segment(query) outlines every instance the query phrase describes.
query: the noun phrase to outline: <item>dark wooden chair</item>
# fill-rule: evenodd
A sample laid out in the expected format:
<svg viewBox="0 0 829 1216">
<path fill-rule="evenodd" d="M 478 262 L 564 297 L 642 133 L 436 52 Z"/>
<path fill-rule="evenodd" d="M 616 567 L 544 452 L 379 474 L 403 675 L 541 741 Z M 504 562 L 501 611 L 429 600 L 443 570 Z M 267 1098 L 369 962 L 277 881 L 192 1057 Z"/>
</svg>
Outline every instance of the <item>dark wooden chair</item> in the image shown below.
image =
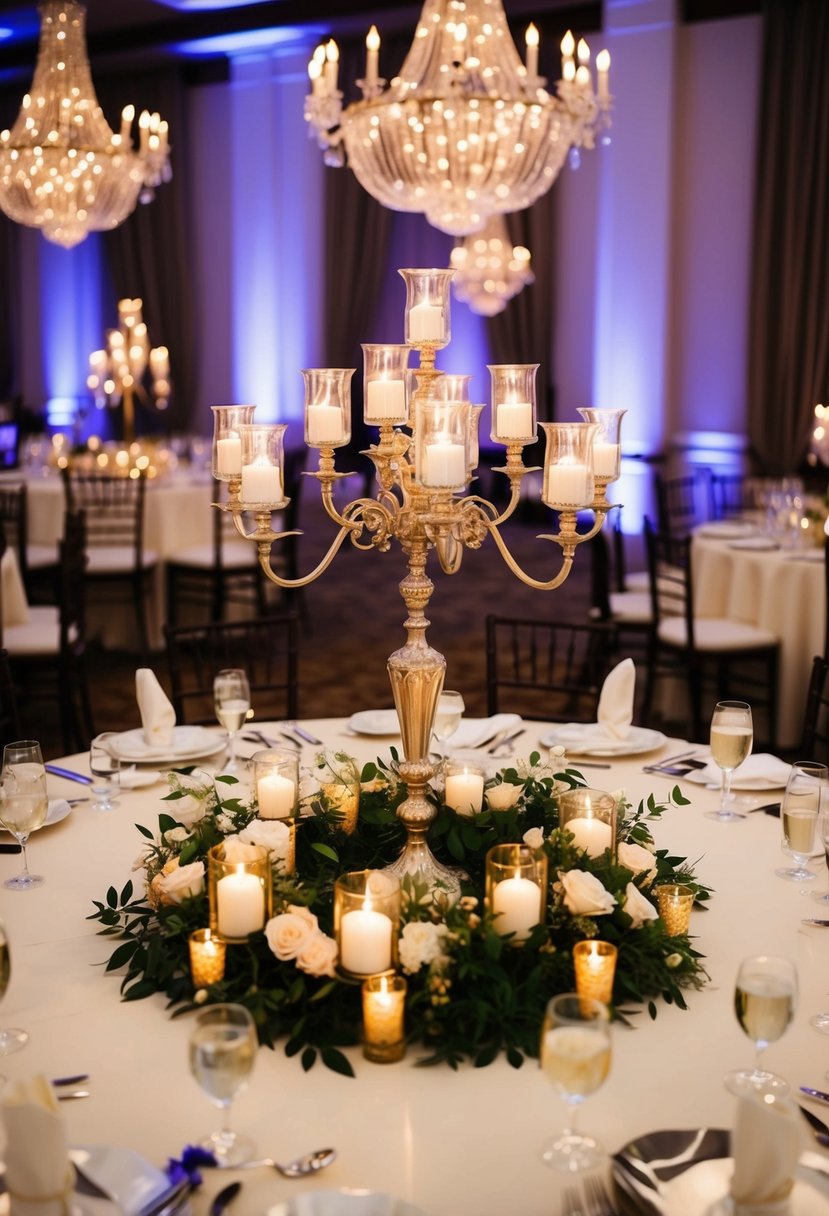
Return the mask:
<svg viewBox="0 0 829 1216">
<path fill-rule="evenodd" d="M 735 517 L 757 508 L 758 478 L 739 473 L 735 474 L 713 474 L 711 476 L 711 499 L 714 519 L 721 520 Z"/>
<path fill-rule="evenodd" d="M 811 676 L 806 701 L 802 739 L 798 756 L 829 764 L 829 660 L 822 656 L 816 656 L 813 661 Z"/>
<path fill-rule="evenodd" d="M 572 624 L 488 615 L 486 621 L 487 709 L 492 716 L 502 708 L 529 718 L 575 721 L 595 721 L 601 687 L 616 650 L 614 629 L 604 624 Z"/>
<path fill-rule="evenodd" d="M 623 538 L 618 510 L 610 514 L 603 528 L 588 544 L 591 570 L 591 619 L 613 624 L 619 637 L 623 634 L 630 634 L 632 644 L 644 641 L 649 634 L 652 618 L 648 573 L 644 570 L 644 583 L 637 575 L 627 576 Z"/>
<path fill-rule="evenodd" d="M 700 523 L 711 519 L 713 513 L 710 476 L 707 470 L 697 470 L 690 474 L 668 478 L 657 472 L 655 476 L 655 484 L 658 513 L 658 529 L 662 534 L 685 535 Z"/>
<path fill-rule="evenodd" d="M 0 487 L 0 523 L 5 533 L 7 543 L 16 553 L 21 576 L 29 603 L 55 603 L 57 598 L 58 554 L 57 544 L 47 545 L 29 543 L 28 514 L 28 487 L 24 484 Z"/>
<path fill-rule="evenodd" d="M 18 701 L 18 695 L 9 660 L 8 652 L 4 649 L 0 649 L 0 747 L 23 737 Z"/>
</svg>

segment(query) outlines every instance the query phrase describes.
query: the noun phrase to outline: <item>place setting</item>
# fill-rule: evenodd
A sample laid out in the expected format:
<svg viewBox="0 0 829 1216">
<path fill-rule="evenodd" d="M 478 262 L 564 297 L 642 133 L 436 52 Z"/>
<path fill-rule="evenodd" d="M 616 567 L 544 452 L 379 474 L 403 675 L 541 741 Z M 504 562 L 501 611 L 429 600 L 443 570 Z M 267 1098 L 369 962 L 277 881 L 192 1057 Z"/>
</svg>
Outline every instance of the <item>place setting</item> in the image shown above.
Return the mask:
<svg viewBox="0 0 829 1216">
<path fill-rule="evenodd" d="M 596 723 L 567 723 L 555 726 L 540 736 L 539 743 L 546 747 L 565 746 L 571 755 L 594 757 L 621 757 L 642 754 L 656 750 L 664 744 L 666 736 L 658 730 L 636 726 L 632 724 L 635 690 L 636 670 L 632 659 L 626 657 L 609 673 L 603 684 L 599 698 Z"/>
<path fill-rule="evenodd" d="M 119 761 L 136 764 L 182 764 L 211 757 L 228 747 L 228 739 L 232 742 L 249 709 L 249 690 L 245 708 L 238 726 L 225 737 L 201 726 L 176 724 L 175 710 L 153 671 L 147 667 L 136 670 L 136 700 L 142 725 L 136 729 L 110 734 L 109 749 Z M 221 711 L 227 719 L 239 720 L 239 710 L 234 709 L 234 702 L 240 704 L 245 700 L 243 688 L 237 684 L 232 686 L 226 698 L 230 708 L 224 706 Z"/>
</svg>

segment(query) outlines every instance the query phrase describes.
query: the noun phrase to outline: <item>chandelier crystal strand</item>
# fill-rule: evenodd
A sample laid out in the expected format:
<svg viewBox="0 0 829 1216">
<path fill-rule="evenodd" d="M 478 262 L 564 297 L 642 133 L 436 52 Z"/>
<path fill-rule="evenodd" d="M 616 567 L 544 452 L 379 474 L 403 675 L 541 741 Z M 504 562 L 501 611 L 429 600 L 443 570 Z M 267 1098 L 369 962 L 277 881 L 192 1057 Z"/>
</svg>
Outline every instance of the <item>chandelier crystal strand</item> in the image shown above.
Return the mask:
<svg viewBox="0 0 829 1216">
<path fill-rule="evenodd" d="M 320 62 L 319 49 L 308 68 L 313 90 L 306 99 L 305 113 L 330 163 L 348 163 L 365 190 L 392 210 L 423 212 L 432 225 L 455 236 L 480 231 L 489 215 L 525 209 L 552 186 L 571 148 L 593 148 L 596 134 L 607 125 L 611 101 L 608 89 L 609 54 L 597 56 L 597 85 L 594 91 L 587 44 L 580 39 L 578 68 L 574 59 L 575 41 L 570 33 L 563 43 L 563 78 L 551 93 L 537 74 L 538 33 L 533 25 L 527 32 L 527 64 L 523 64 L 510 34 L 501 0 L 426 0 L 411 47 L 399 75 L 387 85 L 378 75 L 379 38 L 374 27 L 367 43 L 367 74 L 360 83 L 363 98 L 343 108 L 336 77 Z"/>
<path fill-rule="evenodd" d="M 167 123 L 157 114 L 143 113 L 139 120 L 139 148 L 134 151 L 130 134 L 135 115 L 134 106 L 124 108 L 119 132 L 114 134 L 105 119 L 95 93 L 86 51 L 84 6 L 72 0 L 49 0 L 40 6 L 41 22 L 39 49 L 33 82 L 12 129 L 0 132 L 0 207 L 14 222 L 41 229 L 47 239 L 68 249 L 83 240 L 90 231 L 116 228 L 132 212 L 138 200 L 149 201 L 155 186 L 170 178 Z"/>
<path fill-rule="evenodd" d="M 504 215 L 498 214 L 490 217 L 480 232 L 467 235 L 455 245 L 450 256 L 450 263 L 455 272 L 453 287 L 455 296 L 459 301 L 467 303 L 472 311 L 485 316 L 493 316 L 504 310 L 506 304 L 526 286 L 535 280 L 530 266 L 531 252 L 523 246 L 513 246 L 508 233 Z"/>
</svg>

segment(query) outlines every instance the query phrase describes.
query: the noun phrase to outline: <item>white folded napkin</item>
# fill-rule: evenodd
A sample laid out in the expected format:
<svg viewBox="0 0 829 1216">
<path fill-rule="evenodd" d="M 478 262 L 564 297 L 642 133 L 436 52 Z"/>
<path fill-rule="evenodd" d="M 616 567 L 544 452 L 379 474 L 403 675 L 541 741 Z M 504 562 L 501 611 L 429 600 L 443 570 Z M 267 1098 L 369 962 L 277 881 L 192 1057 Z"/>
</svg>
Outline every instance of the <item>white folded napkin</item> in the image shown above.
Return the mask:
<svg viewBox="0 0 829 1216">
<path fill-rule="evenodd" d="M 11 1216 L 63 1216 L 68 1211 L 75 1180 L 74 1168 L 69 1160 L 66 1128 L 50 1084 L 43 1076 L 37 1076 L 28 1081 L 13 1084 L 6 1090 L 2 1103 L 2 1112 L 6 1135 L 6 1185 L 10 1199 Z"/>
<path fill-rule="evenodd" d="M 161 773 L 154 770 L 138 769 L 134 765 L 122 765 L 119 774 L 119 784 L 122 789 L 138 789 L 154 784 L 161 780 Z"/>
<path fill-rule="evenodd" d="M 739 1098 L 731 1143 L 734 1166 L 730 1189 L 735 1216 L 774 1216 L 787 1212 L 800 1150 L 802 1130 L 794 1104 L 786 1096 L 767 1102 L 762 1095 Z"/>
<path fill-rule="evenodd" d="M 480 719 L 462 719 L 457 729 L 446 741 L 447 747 L 452 750 L 477 747 L 501 731 L 516 729 L 520 726 L 522 720 L 520 715 L 512 713 L 500 713 L 488 718 Z"/>
<path fill-rule="evenodd" d="M 770 753 L 757 753 L 751 755 L 735 770 L 732 784 L 733 788 L 743 790 L 781 788 L 786 786 L 791 766 Z M 704 768 L 689 773 L 686 779 L 697 784 L 708 784 L 722 785 L 722 771 L 712 759 Z"/>
<path fill-rule="evenodd" d="M 617 739 L 625 739 L 629 735 L 632 721 L 636 673 L 632 658 L 625 658 L 606 677 L 600 695 L 597 714 L 598 724 L 609 737 Z"/>
<path fill-rule="evenodd" d="M 151 669 L 141 668 L 136 670 L 136 695 L 146 744 L 153 746 L 167 746 L 172 742 L 173 729 L 176 723 L 176 715 L 171 703 L 161 687 L 155 674 Z"/>
</svg>

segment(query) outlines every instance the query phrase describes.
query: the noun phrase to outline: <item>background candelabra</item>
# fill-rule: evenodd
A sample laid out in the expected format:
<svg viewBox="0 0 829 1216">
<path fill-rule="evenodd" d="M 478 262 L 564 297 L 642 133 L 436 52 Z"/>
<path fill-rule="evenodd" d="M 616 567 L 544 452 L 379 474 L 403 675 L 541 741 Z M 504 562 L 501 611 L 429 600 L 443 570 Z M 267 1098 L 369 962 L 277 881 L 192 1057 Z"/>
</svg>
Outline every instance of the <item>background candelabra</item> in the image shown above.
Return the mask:
<svg viewBox="0 0 829 1216">
<path fill-rule="evenodd" d="M 157 410 L 165 410 L 169 404 L 170 384 L 169 354 L 165 346 L 150 348 L 147 326 L 142 319 L 142 299 L 123 299 L 118 302 L 119 328 L 107 330 L 107 348 L 92 352 L 89 358 L 90 373 L 87 379 L 87 386 L 93 394 L 98 408 L 123 406 L 123 441 L 131 443 L 135 434 L 135 397 L 147 406 L 151 401 Z M 146 373 L 149 369 L 149 387 L 145 386 Z"/>
<path fill-rule="evenodd" d="M 359 549 L 387 551 L 396 539 L 407 558 L 408 570 L 399 587 L 407 610 L 405 645 L 387 659 L 405 757 L 399 771 L 409 793 L 397 812 L 408 830 L 408 842 L 392 870 L 400 877 L 412 876 L 453 896 L 459 889 L 459 879 L 434 859 L 424 839 L 437 810 L 426 794 L 436 769 L 428 753 L 436 708 L 444 680 L 445 658 L 426 642 L 426 610 L 434 587 L 425 567 L 433 549 L 445 574 L 458 571 L 465 548 L 478 548 L 490 535 L 509 569 L 526 584 L 546 591 L 558 587 L 570 573 L 577 546 L 598 532 L 609 509 L 605 490 L 620 474 L 619 431 L 624 410 L 581 410 L 584 422 L 540 424 L 547 437 L 543 471 L 523 464 L 523 448 L 536 440 L 535 365 L 492 365 L 492 440 L 505 448 L 505 465 L 498 470 L 510 481 L 509 501 L 502 511 L 470 489 L 478 459 L 478 422 L 482 408 L 465 398 L 469 377 L 446 376 L 435 365 L 436 352 L 450 341 L 449 287 L 454 272 L 442 269 L 402 269 L 407 291 L 403 345 L 364 345 L 364 420 L 379 429 L 377 441 L 368 449 L 379 487 L 375 497 L 357 498 L 338 510 L 333 488 L 346 474 L 335 469 L 335 451 L 350 440 L 350 381 L 355 369 L 305 369 L 305 443 L 319 451 L 319 468 L 305 475 L 318 480 L 324 509 L 338 529 L 326 554 L 312 572 L 293 581 L 276 575 L 269 562 L 273 543 L 289 534 L 273 531 L 272 512 L 285 507 L 283 471 L 284 424 L 254 424 L 254 406 L 216 406 L 214 411 L 213 476 L 228 483 L 228 502 L 216 505 L 232 513 L 237 530 L 258 547 L 260 565 L 269 579 L 283 587 L 302 587 L 322 575 L 347 539 Z M 539 537 L 561 548 L 559 568 L 548 580 L 535 579 L 521 568 L 510 553 L 501 528 L 517 509 L 525 476 L 542 471 L 541 499 L 558 513 L 558 532 Z M 577 513 L 587 508 L 595 515 L 589 531 L 576 532 Z M 411 350 L 418 351 L 419 367 L 407 370 Z M 252 514 L 256 526 L 248 531 L 245 515 Z"/>
</svg>

